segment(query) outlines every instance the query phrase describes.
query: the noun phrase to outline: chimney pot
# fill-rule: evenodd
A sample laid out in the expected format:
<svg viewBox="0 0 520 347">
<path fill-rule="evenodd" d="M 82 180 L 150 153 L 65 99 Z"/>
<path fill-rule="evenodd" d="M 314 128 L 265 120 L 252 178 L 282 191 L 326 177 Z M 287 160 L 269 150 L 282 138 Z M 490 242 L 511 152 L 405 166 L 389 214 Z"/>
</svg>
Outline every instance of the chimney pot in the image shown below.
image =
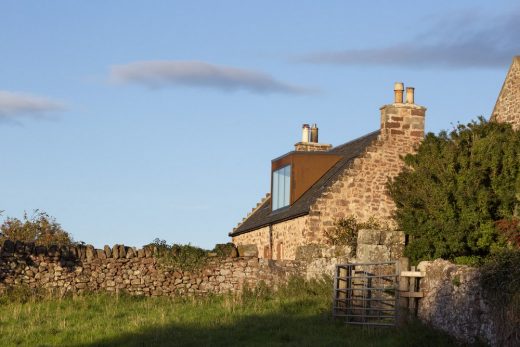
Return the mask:
<svg viewBox="0 0 520 347">
<path fill-rule="evenodd" d="M 394 85 L 394 103 L 403 103 L 403 98 L 404 84 L 401 82 L 396 82 Z"/>
<path fill-rule="evenodd" d="M 410 104 L 414 104 L 414 88 L 412 87 L 407 87 L 406 90 L 406 103 Z"/>
<path fill-rule="evenodd" d="M 302 129 L 302 143 L 306 143 L 309 142 L 310 133 L 309 126 L 308 124 L 303 124 Z"/>
<path fill-rule="evenodd" d="M 317 124 L 313 124 L 312 128 L 311 129 L 310 138 L 310 142 L 314 143 L 318 143 L 318 129 Z"/>
</svg>

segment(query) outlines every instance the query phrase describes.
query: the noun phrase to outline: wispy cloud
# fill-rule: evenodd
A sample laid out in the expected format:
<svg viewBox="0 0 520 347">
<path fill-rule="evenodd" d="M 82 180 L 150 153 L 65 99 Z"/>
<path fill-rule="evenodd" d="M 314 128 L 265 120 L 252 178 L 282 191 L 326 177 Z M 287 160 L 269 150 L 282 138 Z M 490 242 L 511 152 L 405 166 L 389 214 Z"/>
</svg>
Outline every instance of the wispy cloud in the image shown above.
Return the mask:
<svg viewBox="0 0 520 347">
<path fill-rule="evenodd" d="M 309 54 L 295 59 L 300 62 L 320 64 L 354 65 L 375 66 L 379 65 L 413 67 L 475 68 L 491 68 L 507 66 L 514 55 L 520 54 L 520 9 L 505 14 L 493 15 L 475 11 L 447 15 L 441 19 L 435 19 L 431 26 L 425 31 L 415 36 L 411 41 L 398 43 L 380 48 L 348 49 L 341 51 L 328 51 Z M 434 19 L 430 17 L 426 21 Z"/>
<path fill-rule="evenodd" d="M 271 93 L 304 94 L 313 92 L 312 89 L 280 81 L 267 74 L 258 71 L 211 64 L 197 61 L 141 61 L 112 67 L 110 73 L 110 81 L 125 84 L 137 84 L 154 89 L 178 86 L 210 88 L 225 91 L 231 91 L 244 90 L 255 93 Z"/>
<path fill-rule="evenodd" d="M 46 118 L 49 112 L 59 111 L 64 109 L 63 103 L 51 100 L 47 98 L 33 95 L 0 90 L 0 122 L 5 122 L 18 123 L 24 118 Z"/>
</svg>

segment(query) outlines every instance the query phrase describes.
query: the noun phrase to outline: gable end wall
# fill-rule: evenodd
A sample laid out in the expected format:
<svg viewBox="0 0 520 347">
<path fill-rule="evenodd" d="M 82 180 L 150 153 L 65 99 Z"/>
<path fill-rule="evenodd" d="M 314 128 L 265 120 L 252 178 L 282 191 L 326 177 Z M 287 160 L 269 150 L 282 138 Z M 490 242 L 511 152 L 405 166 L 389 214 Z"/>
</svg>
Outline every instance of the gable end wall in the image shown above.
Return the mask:
<svg viewBox="0 0 520 347">
<path fill-rule="evenodd" d="M 338 180 L 332 184 L 322 196 L 311 207 L 305 235 L 306 243 L 325 243 L 324 231 L 333 229 L 335 221 L 340 218 L 354 216 L 360 221 L 366 221 L 372 217 L 382 222 L 388 222 L 390 227 L 395 227 L 392 215 L 395 210 L 395 204 L 387 194 L 386 185 L 389 177 L 394 178 L 402 169 L 404 164 L 401 158 L 405 154 L 414 152 L 422 137 L 406 137 L 396 139 L 378 140 L 368 148 L 365 154 L 355 160 L 352 166 L 344 172 Z"/>
<path fill-rule="evenodd" d="M 507 75 L 497 101 L 491 117 L 491 121 L 506 123 L 510 123 L 515 130 L 520 130 L 520 57 L 515 57 Z"/>
</svg>

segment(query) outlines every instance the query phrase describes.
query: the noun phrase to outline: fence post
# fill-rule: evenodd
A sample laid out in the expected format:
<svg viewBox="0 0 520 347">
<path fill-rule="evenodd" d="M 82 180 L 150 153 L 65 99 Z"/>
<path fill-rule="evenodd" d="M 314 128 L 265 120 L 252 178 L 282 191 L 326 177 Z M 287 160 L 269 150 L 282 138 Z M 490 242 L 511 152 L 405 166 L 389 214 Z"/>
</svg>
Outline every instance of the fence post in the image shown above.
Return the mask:
<svg viewBox="0 0 520 347">
<path fill-rule="evenodd" d="M 405 257 L 401 257 L 396 263 L 398 279 L 398 286 L 399 292 L 407 292 L 409 288 L 409 278 L 401 276 L 401 271 L 409 271 L 409 258 Z M 406 321 L 407 315 L 408 302 L 408 298 L 399 295 L 399 301 L 397 309 L 399 313 L 399 324 L 402 325 Z"/>
<path fill-rule="evenodd" d="M 415 315 L 416 309 L 416 298 L 412 297 L 408 297 L 408 307 L 410 312 Z M 416 292 L 417 277 L 410 277 L 409 280 L 409 287 L 408 291 L 412 293 Z M 409 269 L 414 272 L 415 272 L 417 267 L 413 266 Z"/>
<path fill-rule="evenodd" d="M 399 291 L 403 292 L 407 292 L 409 289 L 409 281 L 408 277 L 402 277 L 401 274 L 402 271 L 408 271 L 409 269 L 409 258 L 405 257 L 401 257 L 397 263 L 398 269 L 397 274 L 398 272 L 399 280 L 398 278 L 399 284 Z M 400 297 L 399 307 L 406 308 L 408 307 L 408 301 L 406 297 Z"/>
</svg>

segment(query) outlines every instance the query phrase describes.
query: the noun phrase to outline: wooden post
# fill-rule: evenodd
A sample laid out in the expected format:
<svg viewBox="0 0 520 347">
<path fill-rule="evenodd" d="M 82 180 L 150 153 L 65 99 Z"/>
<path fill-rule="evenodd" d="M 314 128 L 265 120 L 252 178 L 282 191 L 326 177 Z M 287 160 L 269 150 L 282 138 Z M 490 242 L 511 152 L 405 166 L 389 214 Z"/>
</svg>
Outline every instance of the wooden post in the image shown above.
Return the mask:
<svg viewBox="0 0 520 347">
<path fill-rule="evenodd" d="M 405 257 L 401 257 L 396 263 L 397 271 L 398 288 L 399 292 L 404 292 L 408 291 L 409 285 L 409 281 L 407 277 L 400 276 L 402 271 L 408 271 L 409 267 L 409 258 Z M 407 316 L 408 298 L 399 295 L 399 301 L 396 309 L 398 313 L 399 320 L 397 323 L 398 325 L 402 325 L 407 321 Z"/>
<path fill-rule="evenodd" d="M 409 287 L 409 281 L 408 277 L 404 277 L 400 276 L 402 271 L 408 271 L 409 269 L 409 258 L 405 257 L 401 257 L 397 263 L 398 270 L 397 273 L 398 273 L 399 289 L 400 292 L 404 292 L 408 291 Z M 408 307 L 408 299 L 405 297 L 400 297 L 399 307 L 406 308 Z"/>
<path fill-rule="evenodd" d="M 414 314 L 415 316 L 416 302 L 416 298 L 412 297 L 408 297 L 408 306 L 410 313 Z M 412 293 L 416 292 L 416 288 L 417 278 L 415 277 L 410 277 L 409 280 L 409 284 L 408 291 Z M 413 266 L 409 270 L 415 272 L 417 267 Z"/>
</svg>

